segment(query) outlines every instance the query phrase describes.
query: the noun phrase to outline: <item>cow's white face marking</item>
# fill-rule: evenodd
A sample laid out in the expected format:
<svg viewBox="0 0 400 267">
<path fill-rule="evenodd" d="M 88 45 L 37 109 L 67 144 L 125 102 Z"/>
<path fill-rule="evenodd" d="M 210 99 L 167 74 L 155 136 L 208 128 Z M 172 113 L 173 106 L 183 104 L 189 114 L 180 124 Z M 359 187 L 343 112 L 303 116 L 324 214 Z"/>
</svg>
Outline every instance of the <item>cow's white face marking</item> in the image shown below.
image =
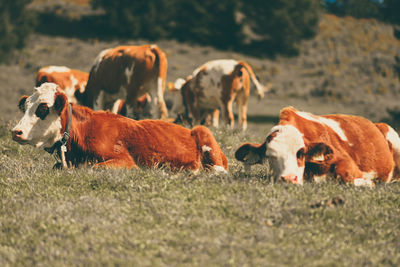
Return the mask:
<svg viewBox="0 0 400 267">
<path fill-rule="evenodd" d="M 49 67 L 42 68 L 41 71 L 48 73 L 49 73 L 49 74 L 54 72 L 59 73 L 63 73 L 68 72 L 68 74 L 71 70 L 67 67 L 63 66 L 47 66 Z"/>
<path fill-rule="evenodd" d="M 331 128 L 342 140 L 347 142 L 348 140 L 344 132 L 340 126 L 339 122 L 338 122 L 334 120 L 318 116 L 315 116 L 309 113 L 297 111 L 296 114 L 304 118 L 305 119 L 316 122 L 322 124 L 323 124 Z"/>
<path fill-rule="evenodd" d="M 304 169 L 305 167 L 303 163 L 302 166 L 299 166 L 298 161 L 299 150 L 306 148 L 304 142 L 302 133 L 298 129 L 291 125 L 277 125 L 271 129 L 270 133 L 276 132 L 276 135 L 267 143 L 266 156 L 274 173 L 275 179 L 279 179 L 280 177 L 293 176 L 297 176 L 297 184 L 303 184 Z"/>
<path fill-rule="evenodd" d="M 126 68 L 125 69 L 125 73 L 126 79 L 128 86 L 131 82 L 131 80 L 133 75 L 134 65 L 135 67 L 134 61 L 129 69 L 128 67 Z"/>
<path fill-rule="evenodd" d="M 185 112 L 185 108 L 183 102 L 182 96 L 180 91 L 178 90 L 174 90 L 176 91 L 170 91 L 169 93 L 170 97 L 169 97 L 172 102 L 171 112 L 176 115 L 178 114 L 182 114 Z"/>
<path fill-rule="evenodd" d="M 55 142 L 61 138 L 61 120 L 56 111 L 53 109 L 54 101 L 57 85 L 53 83 L 43 83 L 40 87 L 36 88 L 36 92 L 29 97 L 27 99 L 25 103 L 25 112 L 23 116 L 16 126 L 13 128 L 13 132 L 17 130 L 22 132 L 21 138 L 18 142 L 22 144 L 29 144 L 36 147 L 51 147 Z M 36 114 L 37 109 L 40 104 L 46 104 L 49 109 L 49 112 L 42 121 Z"/>
</svg>

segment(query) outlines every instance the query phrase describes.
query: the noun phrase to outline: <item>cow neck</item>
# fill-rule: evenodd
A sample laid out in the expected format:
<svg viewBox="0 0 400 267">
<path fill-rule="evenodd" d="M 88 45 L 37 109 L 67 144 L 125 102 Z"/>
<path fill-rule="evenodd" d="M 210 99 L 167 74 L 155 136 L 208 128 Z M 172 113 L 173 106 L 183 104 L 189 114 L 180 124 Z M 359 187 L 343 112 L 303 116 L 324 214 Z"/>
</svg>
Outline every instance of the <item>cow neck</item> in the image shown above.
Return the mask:
<svg viewBox="0 0 400 267">
<path fill-rule="evenodd" d="M 44 148 L 45 151 L 51 154 L 53 154 L 56 149 L 60 152 L 61 155 L 62 151 L 60 151 L 62 146 L 65 146 L 70 137 L 70 130 L 72 118 L 72 106 L 69 102 L 68 104 L 68 119 L 67 119 L 65 127 L 64 132 L 61 139 L 54 143 L 52 147 L 48 148 Z"/>
</svg>

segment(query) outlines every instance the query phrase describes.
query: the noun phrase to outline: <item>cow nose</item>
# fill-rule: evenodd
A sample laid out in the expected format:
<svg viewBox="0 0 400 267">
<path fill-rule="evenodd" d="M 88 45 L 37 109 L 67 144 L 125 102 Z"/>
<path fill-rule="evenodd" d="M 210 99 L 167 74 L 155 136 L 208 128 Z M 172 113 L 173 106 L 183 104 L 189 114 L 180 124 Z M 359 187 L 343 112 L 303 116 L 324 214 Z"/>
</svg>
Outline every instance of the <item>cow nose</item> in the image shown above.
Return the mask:
<svg viewBox="0 0 400 267">
<path fill-rule="evenodd" d="M 24 139 L 22 138 L 23 134 L 23 131 L 18 129 L 14 130 L 12 130 L 12 139 L 16 141 Z"/>
<path fill-rule="evenodd" d="M 281 177 L 282 180 L 296 184 L 298 183 L 298 179 L 297 175 L 292 174 L 288 174 L 290 175 L 282 176 Z"/>
</svg>

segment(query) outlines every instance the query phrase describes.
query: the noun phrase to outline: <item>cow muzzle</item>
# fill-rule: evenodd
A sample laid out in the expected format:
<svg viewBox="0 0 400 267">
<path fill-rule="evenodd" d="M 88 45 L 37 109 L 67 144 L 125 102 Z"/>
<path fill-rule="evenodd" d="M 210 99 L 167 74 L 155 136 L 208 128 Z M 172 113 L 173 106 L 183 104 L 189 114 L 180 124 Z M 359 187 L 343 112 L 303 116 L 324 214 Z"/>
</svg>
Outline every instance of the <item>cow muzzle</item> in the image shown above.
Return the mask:
<svg viewBox="0 0 400 267">
<path fill-rule="evenodd" d="M 23 144 L 27 143 L 28 140 L 24 137 L 24 134 L 22 130 L 18 129 L 14 129 L 11 131 L 12 137 L 12 139 L 17 142 L 21 144 Z"/>
<path fill-rule="evenodd" d="M 295 184 L 302 184 L 302 183 L 298 178 L 298 176 L 293 174 L 288 174 L 290 175 L 281 176 L 281 180 Z"/>
</svg>

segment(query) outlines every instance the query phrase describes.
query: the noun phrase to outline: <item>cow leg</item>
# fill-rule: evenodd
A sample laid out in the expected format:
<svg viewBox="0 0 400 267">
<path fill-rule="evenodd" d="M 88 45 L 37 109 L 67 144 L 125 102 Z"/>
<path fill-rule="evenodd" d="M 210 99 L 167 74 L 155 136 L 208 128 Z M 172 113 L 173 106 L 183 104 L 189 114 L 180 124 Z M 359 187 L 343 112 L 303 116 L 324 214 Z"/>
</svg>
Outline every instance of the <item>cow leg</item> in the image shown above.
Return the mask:
<svg viewBox="0 0 400 267">
<path fill-rule="evenodd" d="M 202 121 L 201 110 L 196 106 L 198 105 L 190 105 L 188 108 L 189 113 L 192 114 L 193 120 L 193 124 L 196 125 L 200 125 Z"/>
<path fill-rule="evenodd" d="M 100 90 L 97 95 L 94 96 L 93 101 L 93 110 L 104 110 L 104 91 L 102 90 Z"/>
<path fill-rule="evenodd" d="M 226 103 L 224 104 L 222 108 L 223 110 L 224 119 L 227 124 L 232 128 L 234 127 L 234 117 L 232 109 L 233 101 L 233 100 L 235 98 L 231 99 Z"/>
<path fill-rule="evenodd" d="M 212 123 L 214 127 L 218 128 L 219 124 L 219 113 L 220 113 L 219 109 L 215 109 L 213 112 L 212 117 Z"/>
<path fill-rule="evenodd" d="M 340 177 L 345 183 L 350 183 L 355 185 L 356 186 L 370 186 L 370 187 L 374 185 L 374 183 L 371 179 L 363 178 L 363 174 L 362 172 L 350 157 L 345 159 L 339 160 L 336 164 L 336 170 L 335 168 L 336 175 Z"/>
<path fill-rule="evenodd" d="M 138 106 L 138 102 L 137 99 L 141 90 L 141 81 L 135 80 L 135 81 L 128 85 L 126 91 L 127 89 L 126 102 L 125 100 L 126 110 L 126 116 L 130 118 L 138 119 L 139 117 L 138 110 L 139 110 Z"/>
<path fill-rule="evenodd" d="M 157 80 L 157 88 L 156 97 L 154 102 L 154 106 L 156 105 L 159 115 L 158 117 L 163 120 L 169 119 L 168 118 L 168 112 L 164 99 L 164 83 L 163 79 L 159 77 Z M 157 114 L 155 113 L 151 112 L 154 114 Z"/>
<path fill-rule="evenodd" d="M 191 134 L 195 139 L 197 146 L 201 151 L 201 162 L 204 169 L 211 169 L 218 172 L 222 172 L 226 173 L 228 169 L 228 163 L 226 157 L 222 151 L 214 137 L 209 129 L 203 126 L 196 126 L 191 132 Z"/>
<path fill-rule="evenodd" d="M 115 158 L 107 160 L 103 162 L 96 163 L 94 166 L 97 167 L 104 167 L 129 168 L 127 169 L 133 168 L 137 168 L 137 166 L 135 162 L 131 159 L 127 157 L 125 158 Z"/>
<path fill-rule="evenodd" d="M 239 125 L 242 129 L 244 132 L 247 128 L 247 115 L 248 97 L 243 93 L 240 94 L 239 93 L 236 99 L 236 100 L 238 107 L 238 115 Z"/>
</svg>

